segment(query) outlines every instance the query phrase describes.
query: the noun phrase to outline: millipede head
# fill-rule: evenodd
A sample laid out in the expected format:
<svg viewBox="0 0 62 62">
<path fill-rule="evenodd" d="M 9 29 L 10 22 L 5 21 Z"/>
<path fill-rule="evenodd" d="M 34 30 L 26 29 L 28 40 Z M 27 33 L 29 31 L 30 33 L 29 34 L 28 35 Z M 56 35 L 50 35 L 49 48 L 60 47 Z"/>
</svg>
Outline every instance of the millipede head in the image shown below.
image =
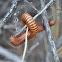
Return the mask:
<svg viewBox="0 0 62 62">
<path fill-rule="evenodd" d="M 49 23 L 50 26 L 56 25 L 54 24 L 56 23 L 55 20 L 50 20 Z"/>
<path fill-rule="evenodd" d="M 36 32 L 40 32 L 44 30 L 45 30 L 44 24 L 38 25 L 36 23 L 31 15 L 27 13 L 24 13 L 21 18 L 23 25 L 28 24 L 26 25 L 30 28 L 29 29 L 27 37 L 29 39 L 33 37 L 38 33 Z M 10 37 L 10 40 L 11 44 L 15 45 L 13 46 L 18 46 L 22 44 L 25 40 L 25 38 L 26 32 L 24 32 L 21 34 L 16 36 L 14 35 Z M 50 22 L 49 20 L 49 25 L 51 26 L 55 25 L 55 20 L 51 20 Z"/>
</svg>

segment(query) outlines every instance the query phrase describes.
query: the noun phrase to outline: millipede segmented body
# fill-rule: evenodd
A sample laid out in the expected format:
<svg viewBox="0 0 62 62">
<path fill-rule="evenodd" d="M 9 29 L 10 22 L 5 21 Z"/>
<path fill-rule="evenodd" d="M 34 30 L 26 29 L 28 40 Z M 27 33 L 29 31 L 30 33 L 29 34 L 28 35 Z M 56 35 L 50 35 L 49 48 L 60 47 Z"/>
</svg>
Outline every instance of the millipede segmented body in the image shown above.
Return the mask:
<svg viewBox="0 0 62 62">
<path fill-rule="evenodd" d="M 28 39 L 33 37 L 37 34 L 38 30 L 38 27 L 36 23 L 31 15 L 27 13 L 24 13 L 21 18 L 22 22 L 24 25 L 27 24 L 29 28 L 27 39 L 28 37 Z M 25 41 L 25 31 L 23 34 L 18 36 L 14 36 L 12 37 L 11 35 L 10 40 L 10 41 L 14 46 L 18 46 L 19 45 Z"/>
<path fill-rule="evenodd" d="M 31 15 L 27 13 L 24 13 L 21 18 L 23 25 L 27 24 L 29 28 L 28 34 L 27 37 L 29 39 L 33 37 L 38 33 L 36 32 L 40 32 L 44 30 L 45 28 L 44 29 L 44 24 L 38 25 L 36 23 Z M 16 35 L 14 35 L 10 37 L 10 41 L 14 46 L 18 46 L 22 44 L 25 40 L 25 36 L 26 32 L 24 30 L 24 32 L 20 34 L 15 36 Z M 55 24 L 55 20 L 51 20 L 50 22 L 49 20 L 49 25 L 52 26 Z"/>
<path fill-rule="evenodd" d="M 27 13 L 24 13 L 21 18 L 22 22 L 24 25 L 27 24 L 30 30 L 30 37 L 32 37 L 36 35 L 38 31 L 38 27 L 36 23 L 31 15 Z"/>
</svg>

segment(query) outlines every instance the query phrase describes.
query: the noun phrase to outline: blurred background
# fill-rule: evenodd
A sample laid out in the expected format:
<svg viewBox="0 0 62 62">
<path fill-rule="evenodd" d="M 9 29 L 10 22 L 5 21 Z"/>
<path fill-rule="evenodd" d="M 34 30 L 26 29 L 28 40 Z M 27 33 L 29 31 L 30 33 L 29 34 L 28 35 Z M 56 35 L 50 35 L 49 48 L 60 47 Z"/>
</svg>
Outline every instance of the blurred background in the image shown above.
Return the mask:
<svg viewBox="0 0 62 62">
<path fill-rule="evenodd" d="M 11 16 L 2 28 L 0 28 L 0 46 L 6 49 L 12 53 L 15 54 L 21 58 L 21 57 L 23 53 L 24 47 L 24 43 L 21 45 L 17 47 L 13 46 L 10 42 L 9 40 L 10 36 L 15 34 L 16 32 L 16 28 L 19 32 L 23 26 L 22 21 L 21 23 L 21 18 L 22 14 L 26 12 L 30 14 L 34 17 L 37 13 L 37 11 L 33 9 L 34 8 L 30 5 L 32 5 L 38 9 L 40 12 L 41 8 L 41 4 L 40 0 L 28 0 L 30 4 L 29 4 L 23 0 L 19 0 L 21 1 L 19 2 L 17 8 L 14 13 L 20 12 L 16 15 L 17 16 L 13 15 Z M 45 31 L 41 31 L 43 32 L 40 32 L 34 37 L 28 40 L 28 46 L 26 55 L 25 60 L 28 62 L 54 62 L 53 57 L 50 51 L 49 52 L 50 48 L 48 42 L 47 36 Z M 62 20 L 61 22 L 62 18 L 62 0 L 56 0 L 55 2 L 51 4 L 49 8 L 48 7 L 47 12 L 48 20 L 55 20 L 56 22 L 56 24 L 55 25 L 51 27 L 51 31 L 53 36 L 53 38 L 55 42 L 58 54 L 59 57 L 61 62 L 62 62 Z M 0 20 L 4 17 L 7 12 L 8 12 L 12 5 L 12 1 L 14 0 L 0 0 Z M 0 62 L 15 62 L 9 59 L 3 55 L 0 54 Z M 38 25 L 43 24 L 43 19 L 41 15 L 39 17 L 38 16 L 36 20 L 35 20 Z M 51 0 L 43 0 L 45 1 L 45 5 L 46 4 Z M 18 19 L 18 21 L 15 21 L 16 16 Z"/>
</svg>

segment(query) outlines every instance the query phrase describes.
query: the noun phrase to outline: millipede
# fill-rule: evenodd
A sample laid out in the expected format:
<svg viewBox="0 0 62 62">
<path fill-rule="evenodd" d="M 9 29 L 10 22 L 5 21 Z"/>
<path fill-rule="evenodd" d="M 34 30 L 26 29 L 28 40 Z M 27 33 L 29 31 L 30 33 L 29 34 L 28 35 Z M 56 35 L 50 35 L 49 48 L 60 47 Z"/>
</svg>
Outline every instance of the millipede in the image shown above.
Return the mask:
<svg viewBox="0 0 62 62">
<path fill-rule="evenodd" d="M 27 38 L 29 39 L 35 36 L 37 33 L 42 31 L 45 30 L 44 24 L 38 25 L 36 23 L 31 15 L 27 13 L 24 13 L 21 18 L 23 25 L 27 24 L 28 28 L 29 28 Z M 25 40 L 25 37 L 26 31 L 22 32 L 24 33 L 19 33 L 21 34 L 14 36 L 16 35 L 11 36 L 10 39 L 11 44 L 15 45 L 13 46 L 18 46 L 22 44 Z M 50 27 L 51 26 L 55 25 L 55 20 L 50 20 L 49 23 Z"/>
</svg>

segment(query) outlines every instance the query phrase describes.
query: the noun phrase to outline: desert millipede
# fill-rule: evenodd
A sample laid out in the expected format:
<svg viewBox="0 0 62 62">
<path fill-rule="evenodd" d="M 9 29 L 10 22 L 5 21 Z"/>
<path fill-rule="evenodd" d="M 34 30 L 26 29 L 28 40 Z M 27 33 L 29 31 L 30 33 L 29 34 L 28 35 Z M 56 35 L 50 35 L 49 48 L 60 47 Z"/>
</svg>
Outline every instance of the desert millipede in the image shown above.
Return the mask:
<svg viewBox="0 0 62 62">
<path fill-rule="evenodd" d="M 40 32 L 44 30 L 45 29 L 43 24 L 41 25 L 37 25 L 33 18 L 30 14 L 26 13 L 24 13 L 21 18 L 23 25 L 27 24 L 29 28 L 28 34 L 27 37 L 29 39 L 33 37 L 38 33 L 36 32 Z M 25 40 L 25 36 L 26 32 L 22 32 L 24 33 L 14 36 L 16 35 L 14 35 L 10 37 L 10 41 L 14 46 L 18 46 L 22 44 Z M 55 20 L 51 20 L 50 22 L 49 20 L 49 25 L 52 26 L 55 24 Z"/>
<path fill-rule="evenodd" d="M 38 30 L 38 27 L 36 23 L 31 15 L 27 13 L 24 13 L 21 18 L 22 22 L 24 25 L 27 24 L 29 28 L 27 39 L 28 37 L 28 39 L 33 37 L 37 34 Z M 25 41 L 25 32 L 21 35 L 14 36 L 12 37 L 11 35 L 10 40 L 10 41 L 14 46 L 18 46 L 19 45 Z"/>
</svg>

